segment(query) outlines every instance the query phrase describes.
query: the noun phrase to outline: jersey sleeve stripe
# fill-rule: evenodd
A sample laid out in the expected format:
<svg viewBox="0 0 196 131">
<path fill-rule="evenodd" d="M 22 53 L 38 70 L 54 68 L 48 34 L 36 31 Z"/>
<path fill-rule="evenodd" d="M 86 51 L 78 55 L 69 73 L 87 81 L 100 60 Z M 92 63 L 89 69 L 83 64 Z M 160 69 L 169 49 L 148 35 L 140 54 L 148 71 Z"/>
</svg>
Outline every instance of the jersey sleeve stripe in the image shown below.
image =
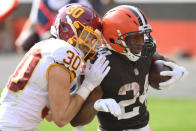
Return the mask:
<svg viewBox="0 0 196 131">
<path fill-rule="evenodd" d="M 58 66 L 56 65 L 61 66 L 64 68 L 68 71 L 69 71 L 71 79 L 70 77 L 70 80 L 71 84 L 75 77 L 75 74 L 67 68 L 62 64 L 54 63 L 52 63 L 48 68 L 46 72 L 46 80 L 48 80 L 48 76 L 49 70 L 52 66 Z"/>
</svg>

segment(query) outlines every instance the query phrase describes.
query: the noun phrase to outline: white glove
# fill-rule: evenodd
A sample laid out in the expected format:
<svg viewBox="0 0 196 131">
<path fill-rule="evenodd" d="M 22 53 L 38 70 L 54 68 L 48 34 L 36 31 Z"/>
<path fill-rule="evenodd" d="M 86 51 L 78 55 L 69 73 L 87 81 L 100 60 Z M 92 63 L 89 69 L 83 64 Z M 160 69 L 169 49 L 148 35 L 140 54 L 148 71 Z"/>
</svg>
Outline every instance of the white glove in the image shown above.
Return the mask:
<svg viewBox="0 0 196 131">
<path fill-rule="evenodd" d="M 168 88 L 173 86 L 174 83 L 180 80 L 185 78 L 188 74 L 187 70 L 183 67 L 176 64 L 172 62 L 168 62 L 160 60 L 163 62 L 164 66 L 165 65 L 173 69 L 171 70 L 173 71 L 164 71 L 160 72 L 160 75 L 165 76 L 171 76 L 171 78 L 165 82 L 163 82 L 159 83 L 159 85 L 160 87 L 158 88 L 163 89 Z"/>
<path fill-rule="evenodd" d="M 83 83 L 87 83 L 89 90 L 92 91 L 95 87 L 99 86 L 102 81 L 104 78 L 108 73 L 110 69 L 110 66 L 108 66 L 109 62 L 110 61 L 106 60 L 106 57 L 104 56 L 99 56 L 97 60 L 96 60 L 93 65 L 92 63 L 91 65 L 90 60 L 87 61 L 86 68 L 84 72 L 85 74 L 85 78 L 83 82 Z"/>
<path fill-rule="evenodd" d="M 97 100 L 94 104 L 94 109 L 98 111 L 107 112 L 109 112 L 116 117 L 120 115 L 122 113 L 121 110 L 120 106 L 114 99 L 110 98 L 106 99 L 101 99 Z"/>
<path fill-rule="evenodd" d="M 106 57 L 105 56 L 101 56 L 101 54 L 96 61 L 95 60 L 94 64 L 91 64 L 89 59 L 87 62 L 86 67 L 86 68 L 84 72 L 85 76 L 84 80 L 81 85 L 78 91 L 77 90 L 77 94 L 81 96 L 84 100 L 87 98 L 91 91 L 95 90 L 93 89 L 95 88 L 100 85 L 100 84 L 104 78 L 108 73 L 110 69 L 110 66 L 108 66 L 109 62 L 110 61 L 106 60 Z"/>
</svg>

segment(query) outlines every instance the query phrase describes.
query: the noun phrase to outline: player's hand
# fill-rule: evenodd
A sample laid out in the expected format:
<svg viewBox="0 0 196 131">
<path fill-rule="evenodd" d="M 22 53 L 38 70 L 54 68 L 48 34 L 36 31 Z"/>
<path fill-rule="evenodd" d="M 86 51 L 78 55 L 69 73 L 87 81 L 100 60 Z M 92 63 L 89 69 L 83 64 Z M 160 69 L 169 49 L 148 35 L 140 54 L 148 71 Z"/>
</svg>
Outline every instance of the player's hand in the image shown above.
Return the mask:
<svg viewBox="0 0 196 131">
<path fill-rule="evenodd" d="M 86 100 L 88 96 L 94 89 L 95 88 L 100 85 L 101 82 L 108 73 L 110 69 L 110 66 L 108 66 L 109 62 L 110 61 L 106 60 L 106 57 L 105 56 L 101 56 L 101 54 L 96 61 L 95 60 L 94 64 L 91 64 L 89 59 L 87 62 L 86 67 L 84 73 L 85 77 L 83 82 L 82 83 L 80 87 L 76 92 L 76 94 L 80 95 L 83 99 L 84 100 Z"/>
<path fill-rule="evenodd" d="M 86 68 L 84 72 L 85 74 L 85 78 L 82 84 L 85 84 L 91 92 L 95 87 L 96 87 L 100 85 L 101 82 L 108 73 L 110 69 L 110 66 L 108 66 L 109 62 L 110 61 L 106 60 L 106 57 L 105 56 L 101 56 L 101 54 L 96 61 L 95 60 L 94 64 L 91 64 L 89 59 L 87 62 L 86 67 Z"/>
<path fill-rule="evenodd" d="M 107 112 L 109 112 L 116 117 L 120 115 L 122 113 L 120 107 L 120 106 L 114 99 L 110 98 L 106 99 L 101 99 L 97 100 L 94 104 L 94 109 L 98 111 Z"/>
<path fill-rule="evenodd" d="M 165 76 L 170 76 L 171 78 L 165 82 L 163 82 L 159 83 L 160 88 L 164 88 L 163 89 L 168 87 L 172 87 L 174 83 L 180 80 L 185 78 L 188 74 L 187 70 L 183 67 L 176 64 L 172 62 L 169 62 L 163 61 L 164 65 L 165 65 L 171 68 L 173 70 L 171 71 L 164 71 L 160 72 L 160 75 Z"/>
</svg>

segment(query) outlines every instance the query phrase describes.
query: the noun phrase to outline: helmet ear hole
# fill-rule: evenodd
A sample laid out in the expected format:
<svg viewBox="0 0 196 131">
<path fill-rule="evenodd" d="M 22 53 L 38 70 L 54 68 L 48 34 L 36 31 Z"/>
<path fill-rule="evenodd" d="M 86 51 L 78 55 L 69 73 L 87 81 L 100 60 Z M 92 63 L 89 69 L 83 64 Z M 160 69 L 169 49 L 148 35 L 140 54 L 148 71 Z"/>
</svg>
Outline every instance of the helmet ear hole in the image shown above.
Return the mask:
<svg viewBox="0 0 196 131">
<path fill-rule="evenodd" d="M 113 38 L 111 38 L 108 40 L 112 43 L 116 43 L 115 42 Z"/>
</svg>

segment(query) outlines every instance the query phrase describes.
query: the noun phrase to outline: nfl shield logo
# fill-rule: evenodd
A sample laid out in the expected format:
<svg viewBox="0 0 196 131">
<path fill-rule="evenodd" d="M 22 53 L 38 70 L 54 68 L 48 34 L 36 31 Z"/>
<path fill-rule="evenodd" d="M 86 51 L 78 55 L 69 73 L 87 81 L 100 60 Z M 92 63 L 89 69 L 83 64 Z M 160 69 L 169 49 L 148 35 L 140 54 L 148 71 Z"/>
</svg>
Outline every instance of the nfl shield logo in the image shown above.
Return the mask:
<svg viewBox="0 0 196 131">
<path fill-rule="evenodd" d="M 134 70 L 135 75 L 139 75 L 139 71 L 136 67 Z"/>
</svg>

